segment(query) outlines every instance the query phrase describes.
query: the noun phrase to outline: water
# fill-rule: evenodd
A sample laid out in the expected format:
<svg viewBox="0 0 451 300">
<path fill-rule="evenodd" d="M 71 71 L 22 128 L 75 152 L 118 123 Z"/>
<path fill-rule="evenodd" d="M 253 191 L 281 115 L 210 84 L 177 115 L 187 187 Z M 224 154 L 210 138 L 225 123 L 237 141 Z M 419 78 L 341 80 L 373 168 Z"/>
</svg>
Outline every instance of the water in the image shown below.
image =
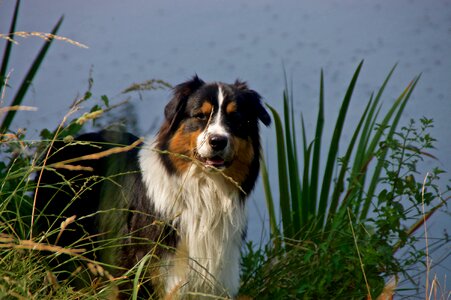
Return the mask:
<svg viewBox="0 0 451 300">
<path fill-rule="evenodd" d="M 37 1 L 23 1 L 17 30 L 49 32 L 62 14 L 66 17 L 58 34 L 88 45 L 90 49 L 84 49 L 62 42 L 54 42 L 24 104 L 39 107 L 39 112 L 19 112 L 15 121 L 16 126 L 26 126 L 31 137 L 37 137 L 40 129 L 54 126 L 62 119 L 73 99 L 85 92 L 90 71 L 94 80 L 93 93 L 96 98 L 106 93 L 114 102 L 126 98 L 119 93 L 132 83 L 154 78 L 162 79 L 174 84 L 184 81 L 196 73 L 205 80 L 230 82 L 238 78 L 248 81 L 249 85 L 263 96 L 266 101 L 280 110 L 283 84 L 283 65 L 293 82 L 297 113 L 303 112 L 307 127 L 313 129 L 318 95 L 320 69 L 324 67 L 326 90 L 326 131 L 332 128 L 337 110 L 353 72 L 361 59 L 365 60 L 348 120 L 352 124 L 359 117 L 370 92 L 378 88 L 393 65 L 398 62 L 398 67 L 385 94 L 387 105 L 395 98 L 415 75 L 423 74 L 405 113 L 404 124 L 411 118 L 426 116 L 434 119 L 435 125 L 432 135 L 438 139 L 437 149 L 432 153 L 439 158 L 439 167 L 451 170 L 451 141 L 448 122 L 451 111 L 451 1 L 447 0 L 345 1 L 242 1 L 199 0 L 189 1 L 97 1 L 41 0 Z M 142 93 L 142 100 L 133 100 L 138 108 L 135 113 L 139 120 L 137 134 L 146 135 L 155 133 L 155 123 L 161 120 L 162 110 L 170 96 L 168 91 Z M 18 39 L 20 45 L 15 47 L 10 67 L 12 71 L 5 103 L 13 96 L 31 60 L 43 42 L 36 38 Z M 250 219 L 249 238 L 258 241 L 268 233 L 267 218 L 261 186 L 258 185 L 249 205 Z M 429 235 L 439 235 L 451 225 L 450 216 L 442 212 L 429 222 Z M 1 1 L 0 6 L 0 32 L 7 32 L 15 1 Z M 275 142 L 272 127 L 262 130 L 264 150 L 270 157 L 274 155 L 272 146 Z M 444 274 L 449 274 L 451 263 L 449 258 L 433 269 L 444 284 Z M 442 253 L 435 253 L 435 261 L 450 250 L 449 243 Z M 269 170 L 275 170 L 276 166 L 273 158 L 269 164 Z M 272 171 L 271 180 L 276 183 L 277 179 Z"/>
</svg>

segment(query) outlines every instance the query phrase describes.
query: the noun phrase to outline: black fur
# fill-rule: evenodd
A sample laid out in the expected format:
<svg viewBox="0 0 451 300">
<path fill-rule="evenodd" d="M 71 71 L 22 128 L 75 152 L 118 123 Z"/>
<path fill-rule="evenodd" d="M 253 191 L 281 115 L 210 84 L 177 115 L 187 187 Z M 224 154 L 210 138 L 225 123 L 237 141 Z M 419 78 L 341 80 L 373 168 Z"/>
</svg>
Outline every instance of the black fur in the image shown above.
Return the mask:
<svg viewBox="0 0 451 300">
<path fill-rule="evenodd" d="M 91 167 L 93 171 L 76 171 L 48 168 L 43 173 L 36 205 L 39 217 L 37 221 L 39 231 L 49 231 L 59 228 L 61 222 L 74 215 L 77 215 L 76 221 L 69 225 L 57 241 L 57 233 L 49 236 L 48 243 L 75 248 L 88 248 L 84 255 L 88 258 L 130 269 L 145 255 L 152 250 L 159 257 L 163 249 L 155 243 L 157 241 L 170 249 L 176 246 L 177 237 L 171 224 L 162 223 L 162 218 L 156 214 L 146 194 L 137 159 L 139 147 L 126 152 L 115 154 L 99 159 L 79 161 L 72 164 Z M 128 146 L 139 139 L 128 133 L 111 131 L 80 135 L 74 143 L 68 144 L 58 142 L 54 144 L 54 150 L 45 165 L 50 166 L 54 163 L 103 151 L 120 146 Z M 112 219 L 110 228 L 99 229 L 99 218 Z M 153 293 L 152 285 L 148 285 L 141 290 L 145 299 Z M 108 270 L 113 276 L 122 276 L 123 269 L 112 268 Z M 120 286 L 122 290 L 130 289 L 132 284 L 126 282 Z M 111 207 L 124 208 L 124 210 L 111 211 Z M 70 270 L 76 268 L 64 263 L 64 267 Z M 68 257 L 58 260 L 57 264 L 63 263 Z M 106 250 L 92 251 L 96 247 Z M 120 298 L 127 298 L 126 293 Z M 111 238 L 113 243 L 106 241 Z"/>
<path fill-rule="evenodd" d="M 92 171 L 74 171 L 48 168 L 44 171 L 38 192 L 37 203 L 39 229 L 44 232 L 50 228 L 57 229 L 66 218 L 76 215 L 78 220 L 70 225 L 56 242 L 56 235 L 49 237 L 49 242 L 71 247 L 86 246 L 86 238 L 105 249 L 98 252 L 89 251 L 88 257 L 114 265 L 118 264 L 125 269 L 110 269 L 114 276 L 120 276 L 126 269 L 130 269 L 152 250 L 157 257 L 177 246 L 178 238 L 176 233 L 177 225 L 164 223 L 162 216 L 158 215 L 146 193 L 138 160 L 139 146 L 129 151 L 115 154 L 99 159 L 79 161 L 74 164 L 92 168 Z M 251 138 L 255 155 L 250 168 L 250 173 L 241 186 L 247 195 L 254 187 L 259 170 L 260 144 L 258 122 L 269 125 L 271 120 L 261 102 L 260 95 L 247 87 L 246 83 L 237 81 L 231 85 L 224 85 L 225 105 L 230 101 L 235 101 L 239 110 L 227 119 L 227 125 L 232 134 Z M 209 94 L 217 91 L 215 84 L 207 84 L 196 76 L 190 80 L 175 87 L 173 97 L 164 110 L 165 120 L 157 136 L 157 149 L 168 150 L 169 140 L 184 120 L 194 117 L 195 112 Z M 102 131 L 78 136 L 76 143 L 67 144 L 56 142 L 46 165 L 85 155 L 92 154 L 119 146 L 128 146 L 139 139 L 130 133 Z M 174 175 L 177 171 L 167 154 L 161 154 L 160 158 L 169 175 Z M 186 130 L 196 130 L 203 123 L 193 122 Z M 149 285 L 147 297 L 153 292 Z M 98 222 L 100 218 L 107 221 Z M 216 96 L 212 94 L 210 100 Z"/>
</svg>

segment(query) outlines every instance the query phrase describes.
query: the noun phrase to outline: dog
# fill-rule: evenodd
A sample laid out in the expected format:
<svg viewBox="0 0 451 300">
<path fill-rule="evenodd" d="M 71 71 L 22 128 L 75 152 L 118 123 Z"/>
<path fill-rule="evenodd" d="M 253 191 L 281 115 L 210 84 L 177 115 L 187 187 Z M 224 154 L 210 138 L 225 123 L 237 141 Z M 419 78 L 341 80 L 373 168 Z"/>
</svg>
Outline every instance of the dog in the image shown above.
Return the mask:
<svg viewBox="0 0 451 300">
<path fill-rule="evenodd" d="M 121 267 L 112 271 L 117 277 L 134 267 L 148 256 L 150 262 L 145 271 L 151 282 L 148 292 L 161 298 L 201 298 L 203 294 L 215 297 L 235 297 L 239 291 L 240 251 L 247 227 L 246 199 L 254 188 L 259 172 L 261 146 L 259 131 L 259 121 L 268 127 L 272 120 L 262 103 L 260 95 L 241 81 L 230 84 L 220 82 L 206 83 L 197 76 L 173 88 L 173 97 L 165 107 L 163 124 L 154 138 L 128 151 L 119 151 L 107 156 L 96 159 L 90 159 L 97 153 L 140 142 L 133 134 L 105 130 L 100 132 L 81 135 L 71 144 L 56 143 L 47 162 L 48 168 L 42 173 L 40 189 L 37 199 L 38 210 L 42 215 L 66 218 L 76 214 L 78 219 L 72 231 L 66 229 L 55 242 L 64 245 L 74 245 L 88 233 L 88 238 L 102 246 L 93 256 L 106 264 Z M 85 158 L 77 162 L 79 171 L 50 168 L 56 163 L 77 157 Z M 48 217 L 46 225 L 57 224 L 56 220 Z M 59 186 L 55 193 L 56 182 Z"/>
</svg>

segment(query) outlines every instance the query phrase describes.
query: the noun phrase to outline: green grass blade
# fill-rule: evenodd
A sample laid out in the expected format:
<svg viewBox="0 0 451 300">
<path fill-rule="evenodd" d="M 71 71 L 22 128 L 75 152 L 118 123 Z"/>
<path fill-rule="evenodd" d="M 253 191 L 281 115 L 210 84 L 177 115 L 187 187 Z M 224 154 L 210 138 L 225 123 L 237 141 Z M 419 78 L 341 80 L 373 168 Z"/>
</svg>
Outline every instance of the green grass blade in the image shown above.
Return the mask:
<svg viewBox="0 0 451 300">
<path fill-rule="evenodd" d="M 6 40 L 6 45 L 4 53 L 2 60 L 2 64 L 0 70 L 0 93 L 4 90 L 2 89 L 6 86 L 7 78 L 7 74 L 6 76 L 11 50 L 13 43 L 11 40 Z M 10 27 L 9 32 L 9 38 L 14 39 L 14 34 L 16 26 L 18 15 L 20 4 L 20 0 L 17 0 Z"/>
<path fill-rule="evenodd" d="M 302 213 L 301 205 L 302 201 L 301 196 L 302 189 L 301 180 L 301 176 L 299 171 L 297 146 L 296 133 L 296 127 L 294 115 L 293 95 L 293 91 L 291 91 L 289 99 L 290 99 L 290 103 L 291 107 L 290 111 L 292 136 L 293 152 L 293 158 L 294 162 L 292 168 L 289 175 L 290 175 L 291 182 L 294 186 L 292 196 L 291 195 L 292 201 L 292 206 L 296 205 L 297 209 L 296 214 L 300 216 Z M 299 225 L 301 222 L 299 217 L 299 219 Z M 298 228 L 300 229 L 301 224 Z"/>
<path fill-rule="evenodd" d="M 351 186 L 346 195 L 344 201 L 345 202 L 350 198 L 354 198 L 358 199 L 356 203 L 364 204 L 363 196 L 368 166 L 374 156 L 374 148 L 367 149 L 370 144 L 374 146 L 378 144 L 374 143 L 370 143 L 370 139 L 377 125 L 376 124 L 381 107 L 380 100 L 392 75 L 398 65 L 394 65 L 385 79 L 378 91 L 374 99 L 372 106 L 369 111 L 358 145 L 349 181 Z M 354 214 L 358 215 L 361 207 L 357 204 L 354 208 Z M 379 141 L 380 136 L 374 141 Z M 378 133 L 383 133 L 383 130 Z"/>
<path fill-rule="evenodd" d="M 147 264 L 151 257 L 151 254 L 147 254 L 147 255 L 143 257 L 139 263 L 138 268 L 137 268 L 133 282 L 133 293 L 132 298 L 133 300 L 137 300 L 138 299 L 138 295 L 140 283 L 141 275 L 143 272 L 144 268 Z"/>
<path fill-rule="evenodd" d="M 264 159 L 262 156 L 261 163 L 261 173 L 263 186 L 264 188 L 266 204 L 268 210 L 270 227 L 271 235 L 275 238 L 277 239 L 280 235 L 280 233 L 278 229 L 276 216 L 274 207 L 274 203 L 272 194 L 271 187 L 267 170 L 267 167 Z"/>
<path fill-rule="evenodd" d="M 35 59 L 32 64 L 30 68 L 18 90 L 18 91 L 11 104 L 11 106 L 20 105 L 22 102 L 34 78 L 53 40 L 50 38 L 43 46 Z M 6 115 L 0 127 L 0 132 L 4 132 L 8 130 L 14 118 L 16 111 L 10 110 Z M 57 23 L 53 29 L 51 34 L 55 36 L 64 18 L 63 15 Z"/>
<path fill-rule="evenodd" d="M 329 193 L 332 182 L 332 178 L 335 164 L 335 161 L 337 157 L 340 139 L 345 119 L 349 105 L 363 62 L 363 60 L 358 66 L 355 72 L 348 88 L 342 103 L 335 127 L 332 138 L 330 146 L 323 179 L 319 203 L 317 215 L 318 215 L 318 226 L 323 226 L 324 222 L 325 215 L 327 211 L 327 206 L 329 197 Z"/>
<path fill-rule="evenodd" d="M 348 198 L 353 198 L 360 199 L 360 205 L 354 205 L 354 215 L 358 215 L 364 202 L 365 186 L 366 179 L 368 178 L 368 168 L 371 162 L 375 157 L 374 148 L 368 146 L 370 143 L 371 133 L 373 131 L 377 128 L 376 133 L 379 130 L 377 120 L 382 107 L 382 105 L 376 106 L 377 103 L 375 102 L 369 114 L 374 114 L 373 118 L 369 123 L 369 127 L 371 132 L 367 132 L 362 136 L 361 140 L 364 140 L 364 145 L 358 147 L 358 151 L 362 151 L 363 154 L 358 162 L 354 162 L 353 169 L 350 180 L 356 189 L 349 191 L 345 197 L 344 202 L 346 202 Z M 379 132 L 383 133 L 385 131 L 382 130 Z M 378 110 L 374 112 L 373 108 Z M 373 150 L 367 150 L 366 148 L 371 149 Z"/>
<path fill-rule="evenodd" d="M 352 174 L 356 175 L 356 174 L 360 172 L 362 165 L 367 158 L 368 153 L 365 148 L 368 144 L 369 139 L 374 129 L 379 110 L 376 110 L 379 105 L 382 96 L 389 81 L 397 66 L 396 64 L 390 71 L 383 83 L 379 89 L 374 99 L 374 102 L 369 112 L 358 146 L 353 166 Z"/>
<path fill-rule="evenodd" d="M 291 211 L 293 222 L 293 228 L 294 232 L 298 232 L 300 228 L 299 229 L 300 219 L 300 208 L 299 204 L 300 200 L 300 196 L 299 191 L 300 191 L 299 176 L 297 165 L 296 154 L 296 146 L 293 139 L 293 135 L 291 131 L 292 125 L 290 116 L 292 115 L 293 109 L 289 102 L 288 90 L 286 88 L 283 95 L 284 99 L 284 114 L 285 136 L 288 164 L 288 177 L 290 190 L 291 200 Z"/>
<path fill-rule="evenodd" d="M 310 207 L 311 205 L 309 193 L 310 192 L 309 185 L 309 173 L 310 167 L 311 149 L 311 145 L 312 144 L 308 145 L 305 128 L 304 119 L 301 113 L 301 127 L 302 131 L 303 151 L 304 162 L 303 171 L 302 184 L 304 188 L 303 188 L 301 192 L 301 196 L 299 200 L 300 209 L 302 218 L 301 217 L 302 222 L 300 227 L 304 229 L 309 217 L 309 215 L 313 214 L 315 208 Z"/>
<path fill-rule="evenodd" d="M 320 163 L 321 149 L 322 139 L 324 124 L 324 77 L 323 70 L 321 70 L 320 79 L 320 86 L 319 107 L 316 126 L 313 153 L 311 169 L 311 174 L 309 190 L 309 198 L 310 206 L 314 207 L 315 211 L 316 211 L 318 205 L 317 201 L 318 187 L 319 177 Z"/>
<path fill-rule="evenodd" d="M 336 211 L 338 206 L 340 195 L 344 189 L 345 182 L 345 176 L 347 172 L 350 159 L 354 149 L 356 148 L 356 141 L 361 131 L 363 125 L 367 119 L 367 116 L 373 100 L 371 96 L 370 99 L 362 115 L 350 141 L 345 155 L 342 159 L 338 178 L 335 185 L 331 198 L 331 202 L 329 207 L 328 218 L 329 223 Z M 352 185 L 352 183 L 349 184 Z"/>
<path fill-rule="evenodd" d="M 291 115 L 291 123 L 292 137 L 294 148 L 294 157 L 296 162 L 298 162 L 297 144 L 296 137 L 296 127 L 294 115 L 294 106 L 293 101 L 294 99 L 293 90 L 291 87 L 290 91 L 290 95 L 289 97 L 291 109 L 290 111 Z M 298 164 L 296 164 L 296 168 L 298 168 Z"/>
<path fill-rule="evenodd" d="M 308 203 L 305 208 L 302 209 L 303 217 L 302 229 L 307 228 L 308 223 L 312 220 L 314 220 L 315 212 L 315 208 L 313 204 L 310 200 L 310 194 L 311 190 L 307 188 L 302 190 L 302 195 L 303 203 Z M 308 176 L 310 172 L 310 162 L 311 154 L 314 143 L 312 142 L 308 147 L 305 154 L 304 163 L 304 167 L 303 186 L 309 186 L 309 178 Z"/>
<path fill-rule="evenodd" d="M 274 108 L 267 104 L 267 106 L 270 110 L 273 115 L 276 133 L 277 147 L 278 166 L 279 184 L 279 197 L 282 219 L 283 229 L 283 233 L 285 237 L 293 237 L 293 224 L 290 205 L 289 182 L 287 172 L 287 162 L 283 129 L 281 120 L 279 115 Z"/>
<path fill-rule="evenodd" d="M 284 113 L 285 136 L 288 164 L 288 176 L 290 189 L 292 214 L 293 224 L 295 233 L 299 231 L 300 218 L 301 212 L 300 204 L 301 200 L 301 190 L 300 177 L 298 165 L 296 136 L 295 132 L 293 96 L 292 82 L 289 87 L 285 69 L 284 67 L 284 77 L 285 87 L 283 95 Z"/>
<path fill-rule="evenodd" d="M 361 199 L 363 194 L 366 177 L 367 168 L 369 164 L 373 157 L 372 155 L 368 155 L 366 148 L 368 147 L 370 137 L 375 128 L 377 119 L 381 108 L 381 106 L 378 107 L 378 103 L 377 99 L 374 99 L 369 111 L 358 143 L 356 152 L 352 166 L 351 173 L 349 179 L 349 184 L 350 186 L 344 199 L 345 203 L 348 198 L 354 198 Z M 359 210 L 359 206 L 356 206 L 357 210 Z M 358 214 L 355 210 L 353 214 Z M 372 93 L 371 98 L 374 97 Z"/>
</svg>

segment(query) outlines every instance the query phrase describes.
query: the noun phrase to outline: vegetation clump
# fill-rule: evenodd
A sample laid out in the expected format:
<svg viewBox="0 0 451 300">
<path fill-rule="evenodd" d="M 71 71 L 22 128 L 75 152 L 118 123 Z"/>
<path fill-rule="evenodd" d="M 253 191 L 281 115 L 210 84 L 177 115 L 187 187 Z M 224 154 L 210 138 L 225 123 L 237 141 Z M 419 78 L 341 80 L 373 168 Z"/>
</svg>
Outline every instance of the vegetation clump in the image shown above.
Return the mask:
<svg viewBox="0 0 451 300">
<path fill-rule="evenodd" d="M 330 141 L 323 142 L 324 116 L 324 81 L 321 72 L 319 105 L 316 128 L 311 141 L 307 140 L 307 129 L 300 117 L 302 148 L 298 151 L 295 119 L 292 104 L 294 99 L 286 87 L 284 94 L 284 115 L 283 122 L 276 110 L 269 105 L 274 117 L 277 142 L 278 201 L 274 201 L 269 178 L 264 163 L 262 172 L 268 210 L 271 242 L 261 249 L 256 249 L 250 244 L 243 258 L 243 282 L 242 291 L 259 299 L 270 299 L 282 295 L 280 299 L 354 299 L 377 298 L 390 278 L 398 279 L 402 275 L 416 285 L 408 270 L 428 260 L 423 247 L 419 246 L 416 231 L 440 208 L 446 205 L 450 188 L 440 191 L 438 181 L 444 170 L 433 168 L 421 181 L 420 164 L 426 158 L 434 157 L 428 152 L 434 147 L 435 140 L 429 132 L 433 125 L 432 120 L 424 117 L 417 121 L 412 120 L 405 126 L 399 127 L 402 113 L 420 77 L 413 80 L 382 116 L 381 101 L 384 91 L 395 68 L 391 70 L 378 91 L 371 95 L 346 145 L 341 139 L 347 113 L 363 61 L 357 68 L 344 97 Z M 447 241 L 446 236 L 435 242 L 438 247 L 445 245 Z M 280 206 L 281 218 L 276 217 L 276 204 Z M 327 158 L 325 162 L 321 162 L 324 152 Z M 399 254 L 401 249 L 405 254 Z"/>
<path fill-rule="evenodd" d="M 377 92 L 371 95 L 347 143 L 343 144 L 344 126 L 347 113 L 362 65 L 357 67 L 344 97 L 330 141 L 323 141 L 324 121 L 324 80 L 321 72 L 317 124 L 310 140 L 301 115 L 300 132 L 294 114 L 292 94 L 286 86 L 283 98 L 284 107 L 283 120 L 276 110 L 269 106 L 274 118 L 277 141 L 277 173 L 279 194 L 275 198 L 271 190 L 276 184 L 270 180 L 264 163 L 262 169 L 263 186 L 265 190 L 272 239 L 261 248 L 249 242 L 242 256 L 242 281 L 241 294 L 258 299 L 357 299 L 378 298 L 390 278 L 397 278 L 401 275 L 417 284 L 410 271 L 421 262 L 428 266 L 428 248 L 419 247 L 417 231 L 440 208 L 447 205 L 449 189 L 441 190 L 437 182 L 444 171 L 436 167 L 426 175 L 419 171 L 421 162 L 426 158 L 434 158 L 430 153 L 435 141 L 429 133 L 434 121 L 424 117 L 400 127 L 402 113 L 419 79 L 415 78 L 383 114 L 381 100 L 394 68 L 389 74 Z M 69 112 L 56 129 L 41 131 L 41 141 L 28 141 L 24 130 L 12 131 L 11 127 L 17 110 L 30 110 L 21 103 L 61 24 L 62 18 L 51 32 L 33 63 L 9 106 L 0 108 L 0 113 L 4 114 L 0 128 L 0 299 L 102 299 L 116 294 L 115 288 L 124 278 L 114 278 L 106 271 L 107 267 L 94 260 L 87 249 L 97 247 L 88 240 L 81 240 L 77 247 L 59 246 L 57 242 L 69 223 L 78 221 L 70 218 L 52 229 L 35 227 L 46 216 L 35 210 L 34 193 L 38 191 L 39 173 L 44 168 L 55 168 L 45 164 L 48 149 L 56 141 L 69 145 L 74 142 L 73 138 L 89 122 L 96 122 L 100 116 L 116 107 L 107 96 L 102 96 L 92 109 L 76 117 L 80 104 L 92 99 L 92 79 L 87 92 L 73 104 Z M 2 97 L 8 85 L 8 64 L 12 46 L 20 1 L 17 2 L 0 68 L 0 90 Z M 130 297 L 137 300 L 139 288 L 144 278 L 147 257 L 125 275 L 134 281 Z M 165 88 L 170 86 L 161 80 L 150 80 L 125 89 L 124 93 Z M 445 237 L 430 243 L 436 250 L 449 241 Z"/>
</svg>

